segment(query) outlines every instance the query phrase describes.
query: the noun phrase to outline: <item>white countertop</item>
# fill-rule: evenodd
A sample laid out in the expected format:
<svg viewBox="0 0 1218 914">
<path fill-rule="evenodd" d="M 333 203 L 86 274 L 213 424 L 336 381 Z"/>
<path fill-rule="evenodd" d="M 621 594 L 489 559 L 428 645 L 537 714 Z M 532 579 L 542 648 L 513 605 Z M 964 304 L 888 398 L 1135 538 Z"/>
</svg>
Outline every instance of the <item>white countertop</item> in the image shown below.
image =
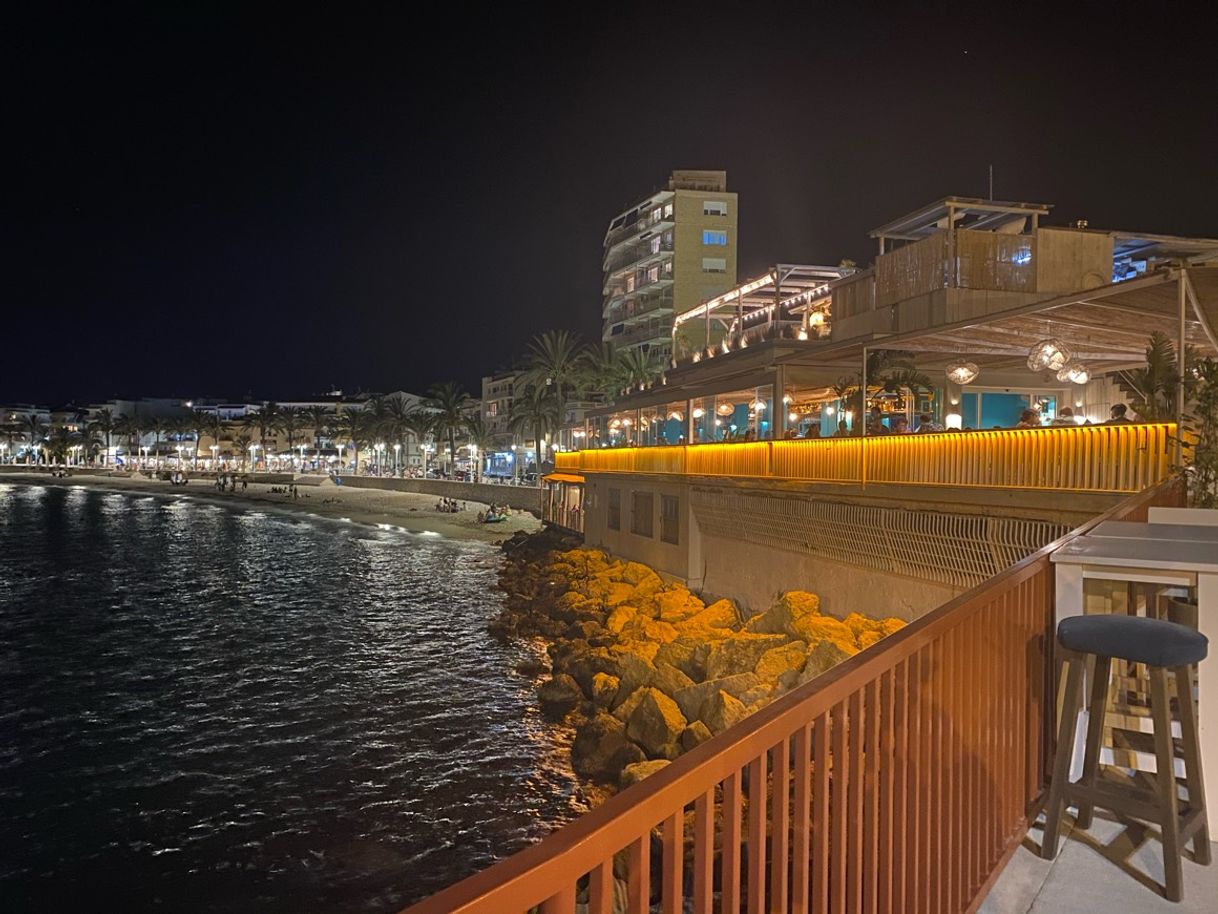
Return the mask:
<svg viewBox="0 0 1218 914">
<path fill-rule="evenodd" d="M 1218 546 L 1218 526 L 1212 526 L 1166 523 L 1142 523 L 1118 521 L 1107 521 L 1099 524 L 1088 533 L 1086 537 L 1114 537 L 1152 540 L 1191 541 L 1208 543 Z"/>
<path fill-rule="evenodd" d="M 1053 563 L 1068 564 L 1120 566 L 1207 573 L 1218 573 L 1218 543 L 1193 540 L 1174 540 L 1158 538 L 1143 538 L 1087 535 L 1076 539 L 1051 554 Z"/>
</svg>

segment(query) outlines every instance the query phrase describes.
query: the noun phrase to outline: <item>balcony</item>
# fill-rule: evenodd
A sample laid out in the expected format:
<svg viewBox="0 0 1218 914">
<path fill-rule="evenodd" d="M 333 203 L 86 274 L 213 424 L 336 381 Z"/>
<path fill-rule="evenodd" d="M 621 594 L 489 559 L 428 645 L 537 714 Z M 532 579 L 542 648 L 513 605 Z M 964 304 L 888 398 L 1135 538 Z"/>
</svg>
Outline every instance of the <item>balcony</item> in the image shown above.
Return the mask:
<svg viewBox="0 0 1218 914">
<path fill-rule="evenodd" d="M 1067 848 L 1055 864 L 1029 870 L 1022 846 L 1044 794 L 1055 696 L 1052 653 L 1054 616 L 1052 552 L 1104 520 L 1144 521 L 1151 505 L 1179 505 L 1179 489 L 1162 485 L 1132 498 L 774 702 L 533 846 L 409 909 L 406 914 L 520 914 L 540 907 L 541 914 L 606 914 L 618 910 L 678 912 L 942 912 L 1084 911 L 1212 911 L 1216 869 L 1187 868 L 1186 906 L 1168 905 L 1149 888 Z"/>
</svg>

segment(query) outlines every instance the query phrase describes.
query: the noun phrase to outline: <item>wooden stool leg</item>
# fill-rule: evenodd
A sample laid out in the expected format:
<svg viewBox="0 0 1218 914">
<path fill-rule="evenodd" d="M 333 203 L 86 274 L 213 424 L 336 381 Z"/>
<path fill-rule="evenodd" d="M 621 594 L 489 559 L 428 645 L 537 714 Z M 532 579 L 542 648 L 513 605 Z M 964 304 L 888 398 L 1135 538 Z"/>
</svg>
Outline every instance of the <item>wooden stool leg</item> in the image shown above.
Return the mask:
<svg viewBox="0 0 1218 914">
<path fill-rule="evenodd" d="M 1100 747 L 1106 715 L 1111 657 L 1097 655 L 1095 658 L 1091 698 L 1089 706 L 1089 720 L 1085 743 L 1085 750 L 1081 783 L 1089 787 L 1094 784 L 1098 772 Z M 1080 829 L 1086 829 L 1091 826 L 1093 814 L 1093 803 L 1084 801 L 1079 803 L 1076 824 Z"/>
<path fill-rule="evenodd" d="M 1183 896 L 1181 852 L 1179 837 L 1178 795 L 1174 769 L 1174 753 L 1171 732 L 1171 718 L 1165 668 L 1151 666 L 1149 670 L 1157 774 L 1156 781 L 1161 820 L 1166 897 L 1173 902 L 1181 901 Z"/>
<path fill-rule="evenodd" d="M 1173 669 L 1176 686 L 1186 772 L 1186 785 L 1190 809 L 1202 809 L 1202 824 L 1193 836 L 1194 859 L 1199 864 L 1208 866 L 1211 862 L 1211 852 L 1207 819 L 1203 770 L 1201 766 L 1198 729 L 1195 704 L 1193 697 L 1190 668 L 1186 666 Z"/>
<path fill-rule="evenodd" d="M 1084 658 L 1078 655 L 1065 657 L 1066 676 L 1053 772 L 1046 812 L 1046 824 L 1041 849 L 1041 857 L 1052 860 L 1056 855 L 1061 816 L 1063 812 L 1072 759 L 1077 718 L 1081 703 L 1083 669 L 1085 664 Z"/>
</svg>

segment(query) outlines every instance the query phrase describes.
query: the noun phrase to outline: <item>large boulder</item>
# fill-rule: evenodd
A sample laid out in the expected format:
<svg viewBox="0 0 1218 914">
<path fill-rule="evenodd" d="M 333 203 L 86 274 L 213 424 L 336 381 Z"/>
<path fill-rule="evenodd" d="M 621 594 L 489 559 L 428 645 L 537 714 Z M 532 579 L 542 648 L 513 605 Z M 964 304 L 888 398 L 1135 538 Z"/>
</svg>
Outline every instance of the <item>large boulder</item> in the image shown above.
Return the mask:
<svg viewBox="0 0 1218 914">
<path fill-rule="evenodd" d="M 687 752 L 695 748 L 703 742 L 711 738 L 712 734 L 706 724 L 700 720 L 693 720 L 681 734 L 681 745 L 683 750 Z"/>
<path fill-rule="evenodd" d="M 857 646 L 862 650 L 870 647 L 882 640 L 885 636 L 882 631 L 874 630 L 869 630 L 861 633 L 857 638 Z"/>
<path fill-rule="evenodd" d="M 800 637 L 795 626 L 797 621 L 809 616 L 819 615 L 819 599 L 817 595 L 802 591 L 788 591 L 780 596 L 778 600 L 765 612 L 750 619 L 745 626 L 746 631 L 764 633 L 783 633 L 796 637 Z"/>
<path fill-rule="evenodd" d="M 620 776 L 620 786 L 624 789 L 630 787 L 671 764 L 668 759 L 659 759 L 634 763 L 623 769 Z"/>
<path fill-rule="evenodd" d="M 622 628 L 622 635 L 631 639 L 666 643 L 675 640 L 678 634 L 677 629 L 670 623 L 643 615 L 637 615 Z"/>
<path fill-rule="evenodd" d="M 642 747 L 649 757 L 675 759 L 680 753 L 679 739 L 688 722 L 681 713 L 675 701 L 654 688 L 647 688 L 628 720 L 626 728 L 627 737 Z"/>
<path fill-rule="evenodd" d="M 594 717 L 578 725 L 572 747 L 572 766 L 579 776 L 603 783 L 616 783 L 622 770 L 628 765 L 646 760 L 643 751 L 627 738 L 625 725 L 610 715 L 598 712 Z"/>
<path fill-rule="evenodd" d="M 628 604 L 622 604 L 612 609 L 606 618 L 605 627 L 613 633 L 619 633 L 638 616 L 638 608 Z"/>
<path fill-rule="evenodd" d="M 829 616 L 817 615 L 809 615 L 796 620 L 792 625 L 792 636 L 813 645 L 826 640 L 833 641 L 844 649 L 855 646 L 854 632 L 841 621 Z"/>
<path fill-rule="evenodd" d="M 635 582 L 631 597 L 631 603 L 638 606 L 648 615 L 655 616 L 659 612 L 655 601 L 658 594 L 664 590 L 664 583 L 658 574 L 649 570 L 648 574 Z"/>
<path fill-rule="evenodd" d="M 637 689 L 649 685 L 657 670 L 645 652 L 633 649 L 632 647 L 618 646 L 609 650 L 616 663 L 615 671 L 620 681 L 617 702 L 623 701 Z"/>
<path fill-rule="evenodd" d="M 615 673 L 617 663 L 605 648 L 576 647 L 578 648 L 564 652 L 554 658 L 554 671 L 569 674 L 579 685 L 585 695 L 591 696 L 594 677 L 599 673 Z"/>
<path fill-rule="evenodd" d="M 633 586 L 638 584 L 649 576 L 656 574 L 651 568 L 644 564 L 632 561 L 627 561 L 622 569 L 621 576 L 622 581 Z"/>
<path fill-rule="evenodd" d="M 690 638 L 681 636 L 670 642 L 662 644 L 658 649 L 654 659 L 655 664 L 666 663 L 676 668 L 693 680 L 700 678 L 704 673 L 704 656 L 701 668 L 692 661 L 697 642 Z"/>
<path fill-rule="evenodd" d="M 598 708 L 610 708 L 620 688 L 620 678 L 606 673 L 596 673 L 592 679 L 591 690 L 591 699 Z"/>
<path fill-rule="evenodd" d="M 579 705 L 585 698 L 578 683 L 569 674 L 559 673 L 542 682 L 538 689 L 538 697 L 542 712 L 548 717 L 559 720 Z"/>
<path fill-rule="evenodd" d="M 614 581 L 609 583 L 603 598 L 603 602 L 605 606 L 611 608 L 627 603 L 630 599 L 633 592 L 633 586 L 629 584 Z"/>
<path fill-rule="evenodd" d="M 738 633 L 711 645 L 707 653 L 705 669 L 708 680 L 730 675 L 753 671 L 764 653 L 787 642 L 787 637 L 780 634 Z"/>
<path fill-rule="evenodd" d="M 694 684 L 679 691 L 673 696 L 683 714 L 689 719 L 701 718 L 705 702 L 721 690 L 734 697 L 738 697 L 754 689 L 761 684 L 760 678 L 753 671 Z"/>
<path fill-rule="evenodd" d="M 695 615 L 705 609 L 702 601 L 682 585 L 673 585 L 654 597 L 660 619 L 672 623 L 680 622 Z"/>
<path fill-rule="evenodd" d="M 720 689 L 706 702 L 700 719 L 705 724 L 712 734 L 719 734 L 742 719 L 748 714 L 745 705 L 737 699 Z"/>
<path fill-rule="evenodd" d="M 711 604 L 704 609 L 684 620 L 683 628 L 696 628 L 729 629 L 736 627 L 740 622 L 740 614 L 734 603 L 726 599 L 721 599 Z"/>
<path fill-rule="evenodd" d="M 767 650 L 758 661 L 754 670 L 762 681 L 772 684 L 777 683 L 782 675 L 791 671 L 798 673 L 804 668 L 808 647 L 804 641 L 794 641 Z"/>
<path fill-rule="evenodd" d="M 800 673 L 784 676 L 781 681 L 785 687 L 792 688 L 810 681 L 859 651 L 852 645 L 844 645 L 834 640 L 827 640 L 819 643 L 808 652 L 804 668 Z"/>
<path fill-rule="evenodd" d="M 671 697 L 694 684 L 691 678 L 674 666 L 664 661 L 659 661 L 654 664 L 655 672 L 649 685 Z"/>
<path fill-rule="evenodd" d="M 626 722 L 642 700 L 646 692 L 646 688 L 639 688 L 613 709 L 612 715 L 624 724 Z"/>
</svg>

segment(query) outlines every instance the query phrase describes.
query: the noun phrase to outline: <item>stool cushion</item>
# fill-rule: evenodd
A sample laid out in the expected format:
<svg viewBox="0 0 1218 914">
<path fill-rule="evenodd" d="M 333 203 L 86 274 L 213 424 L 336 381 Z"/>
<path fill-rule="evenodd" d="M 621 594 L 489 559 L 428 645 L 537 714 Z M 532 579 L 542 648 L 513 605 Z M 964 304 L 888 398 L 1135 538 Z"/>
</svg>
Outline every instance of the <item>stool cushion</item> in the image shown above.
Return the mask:
<svg viewBox="0 0 1218 914">
<path fill-rule="evenodd" d="M 1176 667 L 1201 662 L 1207 655 L 1208 638 L 1197 630 L 1176 623 L 1137 616 L 1121 615 L 1070 616 L 1058 623 L 1057 638 L 1063 646 L 1074 651 L 1113 657 L 1160 667 Z"/>
</svg>

